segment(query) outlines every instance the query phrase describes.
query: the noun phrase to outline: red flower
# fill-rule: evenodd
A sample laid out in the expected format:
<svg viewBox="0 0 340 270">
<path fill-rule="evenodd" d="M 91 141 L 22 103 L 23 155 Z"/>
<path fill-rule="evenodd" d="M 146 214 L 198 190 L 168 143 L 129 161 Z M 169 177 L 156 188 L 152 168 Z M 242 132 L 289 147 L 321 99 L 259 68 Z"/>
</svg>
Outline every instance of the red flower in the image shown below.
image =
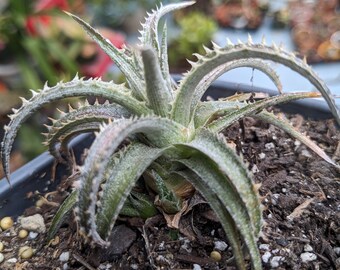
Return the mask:
<svg viewBox="0 0 340 270">
<path fill-rule="evenodd" d="M 35 6 L 35 11 L 50 10 L 48 9 L 58 8 L 62 10 L 69 10 L 68 0 L 41 0 L 37 2 Z"/>
<path fill-rule="evenodd" d="M 35 14 L 26 18 L 26 29 L 29 34 L 33 36 L 35 36 L 39 34 L 39 28 L 44 28 L 50 26 L 51 22 L 51 17 L 47 15 L 39 15 Z M 36 13 L 53 9 L 68 10 L 69 10 L 69 5 L 67 1 L 68 0 L 40 0 L 35 3 L 34 8 L 34 12 Z"/>
<path fill-rule="evenodd" d="M 81 70 L 82 74 L 87 77 L 100 77 L 104 75 L 107 71 L 109 67 L 113 64 L 113 62 L 109 56 L 96 44 L 97 50 L 97 54 L 93 62 L 82 65 Z M 125 42 L 125 38 L 122 34 L 108 30 L 103 30 L 105 31 L 101 31 L 104 36 L 105 37 L 109 39 L 113 45 L 114 46 L 118 48 L 122 48 Z"/>
</svg>

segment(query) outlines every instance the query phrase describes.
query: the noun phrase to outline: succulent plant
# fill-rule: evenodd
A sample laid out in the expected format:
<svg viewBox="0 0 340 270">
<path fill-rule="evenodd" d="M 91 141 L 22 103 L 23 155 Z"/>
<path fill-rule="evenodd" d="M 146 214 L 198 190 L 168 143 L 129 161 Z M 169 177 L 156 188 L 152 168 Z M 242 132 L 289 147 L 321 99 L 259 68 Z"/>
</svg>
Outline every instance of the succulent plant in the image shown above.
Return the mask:
<svg viewBox="0 0 340 270">
<path fill-rule="evenodd" d="M 46 86 L 38 92 L 32 91 L 33 95 L 30 100 L 23 99 L 23 105 L 18 109 L 14 109 L 2 143 L 2 163 L 9 182 L 9 155 L 16 133 L 23 121 L 42 106 L 59 99 L 77 96 L 96 96 L 109 100 L 104 104 L 90 104 L 86 102 L 77 109 L 70 108 L 69 112 L 61 112 L 60 119 L 53 120 L 46 135 L 50 153 L 60 160 L 67 157 L 67 142 L 77 134 L 97 129 L 96 138 L 89 150 L 83 165 L 79 169 L 73 191 L 57 213 L 51 234 L 55 231 L 63 216 L 73 208 L 83 236 L 92 243 L 105 247 L 112 227 L 126 202 L 133 187 L 142 175 L 149 179 L 160 195 L 160 204 L 174 212 L 180 202 L 178 186 L 191 185 L 203 195 L 220 220 L 233 250 L 236 265 L 240 269 L 246 269 L 244 249 L 248 252 L 253 269 L 261 269 L 261 261 L 257 245 L 262 225 L 261 207 L 258 190 L 246 165 L 219 133 L 237 121 L 249 115 L 260 118 L 281 128 L 302 141 L 327 161 L 335 165 L 322 150 L 306 137 L 300 134 L 284 120 L 266 111 L 266 107 L 293 100 L 321 96 L 315 92 L 282 94 L 253 102 L 240 99 L 228 99 L 213 101 L 200 101 L 203 95 L 213 81 L 222 73 L 241 66 L 248 66 L 259 70 L 270 76 L 281 92 L 281 86 L 278 76 L 265 60 L 270 60 L 286 65 L 309 80 L 327 101 L 338 122 L 340 118 L 338 110 L 328 88 L 303 60 L 275 45 L 253 44 L 250 37 L 246 44 L 241 43 L 234 45 L 229 41 L 223 48 L 213 43 L 213 49 L 206 49 L 206 55 L 196 55 L 198 61 L 190 62 L 192 66 L 179 83 L 173 81 L 168 69 L 166 24 L 164 24 L 160 40 L 157 32 L 159 21 L 165 13 L 191 5 L 194 1 L 158 7 L 149 14 L 142 26 L 140 41 L 137 47 L 116 48 L 89 25 L 76 16 L 70 14 L 104 50 L 110 56 L 126 77 L 127 85 L 118 85 L 113 82 L 105 82 L 99 79 L 85 79 L 76 77 L 70 82 L 62 82 L 52 87 Z M 126 204 L 133 203 L 138 196 Z M 246 248 L 242 249 L 242 241 Z"/>
<path fill-rule="evenodd" d="M 217 24 L 212 18 L 207 16 L 202 12 L 194 11 L 189 13 L 184 16 L 177 19 L 177 22 L 180 28 L 180 32 L 175 39 L 170 42 L 169 59 L 169 64 L 171 68 L 181 67 L 182 68 L 189 65 L 185 60 L 195 57 L 191 54 L 196 53 L 204 53 L 203 45 L 208 46 L 211 44 L 210 42 L 214 34 L 217 30 Z M 200 27 L 196 28 L 199 23 Z"/>
</svg>

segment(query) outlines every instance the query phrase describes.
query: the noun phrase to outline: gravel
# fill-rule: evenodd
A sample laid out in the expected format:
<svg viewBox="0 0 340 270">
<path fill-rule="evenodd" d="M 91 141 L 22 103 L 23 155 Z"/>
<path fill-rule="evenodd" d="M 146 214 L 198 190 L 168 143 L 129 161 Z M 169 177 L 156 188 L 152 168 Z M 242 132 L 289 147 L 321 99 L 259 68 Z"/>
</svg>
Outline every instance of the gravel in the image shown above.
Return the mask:
<svg viewBox="0 0 340 270">
<path fill-rule="evenodd" d="M 28 231 L 32 231 L 40 233 L 44 233 L 46 232 L 46 228 L 43 217 L 39 214 L 34 214 L 36 215 L 25 217 L 21 217 L 19 220 L 20 224 L 22 228 L 28 230 Z"/>
<path fill-rule="evenodd" d="M 317 259 L 317 256 L 313 253 L 309 252 L 305 252 L 301 254 L 300 257 L 302 261 L 302 262 L 306 263 L 307 262 L 313 261 Z"/>
</svg>

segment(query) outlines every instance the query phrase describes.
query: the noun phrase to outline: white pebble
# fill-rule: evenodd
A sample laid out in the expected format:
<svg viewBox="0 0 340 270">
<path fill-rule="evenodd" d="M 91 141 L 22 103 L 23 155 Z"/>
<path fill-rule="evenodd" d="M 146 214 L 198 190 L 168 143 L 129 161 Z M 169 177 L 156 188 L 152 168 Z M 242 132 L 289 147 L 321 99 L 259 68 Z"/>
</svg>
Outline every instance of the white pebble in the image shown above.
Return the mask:
<svg viewBox="0 0 340 270">
<path fill-rule="evenodd" d="M 280 266 L 280 262 L 284 260 L 285 259 L 281 256 L 275 256 L 271 259 L 270 264 L 272 268 L 276 268 Z"/>
<path fill-rule="evenodd" d="M 4 256 L 1 252 L 0 254 L 0 262 L 1 264 L 4 260 Z"/>
<path fill-rule="evenodd" d="M 301 155 L 307 158 L 311 158 L 312 156 L 312 155 L 309 151 L 304 149 L 304 150 L 301 151 Z"/>
<path fill-rule="evenodd" d="M 196 264 L 193 264 L 193 270 L 201 270 L 202 269 L 200 265 Z"/>
<path fill-rule="evenodd" d="M 259 247 L 260 250 L 269 250 L 269 246 L 270 248 L 269 244 L 260 244 Z"/>
<path fill-rule="evenodd" d="M 264 263 L 268 263 L 269 259 L 272 255 L 269 251 L 266 251 L 262 256 L 262 260 Z"/>
<path fill-rule="evenodd" d="M 68 270 L 69 268 L 68 264 L 66 263 L 64 264 L 63 265 L 63 270 Z"/>
<path fill-rule="evenodd" d="M 275 147 L 274 143 L 270 142 L 272 143 L 266 143 L 265 145 L 265 149 L 268 150 L 276 148 Z"/>
<path fill-rule="evenodd" d="M 7 260 L 7 263 L 13 264 L 17 263 L 18 259 L 17 261 L 17 258 L 11 258 Z"/>
<path fill-rule="evenodd" d="M 301 145 L 301 142 L 297 140 L 294 142 L 294 145 L 298 147 L 299 146 Z"/>
<path fill-rule="evenodd" d="M 272 250 L 273 255 L 274 254 L 277 254 L 279 251 L 279 249 L 276 249 Z"/>
<path fill-rule="evenodd" d="M 25 217 L 21 217 L 20 220 L 21 227 L 29 231 L 33 231 L 41 233 L 45 233 L 46 229 L 46 228 L 43 217 L 39 214 L 34 214 L 36 215 Z"/>
<path fill-rule="evenodd" d="M 302 262 L 306 263 L 307 262 L 313 261 L 317 259 L 317 256 L 313 253 L 309 252 L 305 252 L 301 254 L 300 257 L 302 261 Z"/>
<path fill-rule="evenodd" d="M 36 232 L 29 232 L 29 239 L 35 239 L 38 235 L 38 233 Z"/>
<path fill-rule="evenodd" d="M 251 170 L 253 174 L 260 172 L 259 171 L 258 167 L 256 167 L 258 166 L 254 164 Z"/>
<path fill-rule="evenodd" d="M 70 256 L 70 252 L 62 252 L 60 256 L 59 255 L 59 260 L 63 262 L 67 262 L 68 261 Z"/>
<path fill-rule="evenodd" d="M 333 249 L 337 256 L 340 256 L 340 247 L 336 247 Z"/>
<path fill-rule="evenodd" d="M 159 245 L 158 249 L 159 251 L 163 251 L 167 248 L 165 248 L 165 243 L 163 240 Z"/>
<path fill-rule="evenodd" d="M 265 153 L 261 152 L 259 155 L 259 158 L 262 159 L 260 160 L 265 159 L 266 155 Z"/>
<path fill-rule="evenodd" d="M 191 253 L 192 252 L 192 248 L 190 244 L 190 240 L 186 239 L 184 239 L 184 243 L 181 245 L 180 249 L 182 249 L 186 251 L 187 253 Z"/>
<path fill-rule="evenodd" d="M 214 249 L 222 251 L 226 250 L 228 247 L 228 245 L 223 241 L 215 241 L 214 244 Z"/>
<path fill-rule="evenodd" d="M 313 249 L 311 245 L 310 244 L 306 244 L 304 247 L 304 251 L 306 252 L 310 252 L 314 250 Z"/>
<path fill-rule="evenodd" d="M 134 270 L 138 270 L 139 268 L 138 269 L 138 264 L 132 264 L 131 263 L 130 268 Z M 105 267 L 105 269 L 106 269 L 106 268 Z"/>
</svg>

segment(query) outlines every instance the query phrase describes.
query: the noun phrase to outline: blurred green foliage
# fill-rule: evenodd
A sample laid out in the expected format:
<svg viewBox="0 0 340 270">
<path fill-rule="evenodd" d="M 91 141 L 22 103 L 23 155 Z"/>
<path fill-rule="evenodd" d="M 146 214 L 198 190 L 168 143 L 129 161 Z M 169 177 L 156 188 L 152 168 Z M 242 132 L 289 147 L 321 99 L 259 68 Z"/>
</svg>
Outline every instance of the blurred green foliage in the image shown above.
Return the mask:
<svg viewBox="0 0 340 270">
<path fill-rule="evenodd" d="M 178 24 L 180 28 L 180 33 L 176 39 L 172 41 L 169 51 L 169 57 L 170 67 L 175 66 L 177 67 L 185 64 L 186 63 L 185 59 L 193 59 L 192 53 L 204 54 L 204 50 L 202 45 L 209 46 L 211 45 L 211 41 L 215 32 L 216 32 L 218 27 L 215 21 L 211 18 L 199 12 L 193 12 L 178 19 Z"/>
</svg>

